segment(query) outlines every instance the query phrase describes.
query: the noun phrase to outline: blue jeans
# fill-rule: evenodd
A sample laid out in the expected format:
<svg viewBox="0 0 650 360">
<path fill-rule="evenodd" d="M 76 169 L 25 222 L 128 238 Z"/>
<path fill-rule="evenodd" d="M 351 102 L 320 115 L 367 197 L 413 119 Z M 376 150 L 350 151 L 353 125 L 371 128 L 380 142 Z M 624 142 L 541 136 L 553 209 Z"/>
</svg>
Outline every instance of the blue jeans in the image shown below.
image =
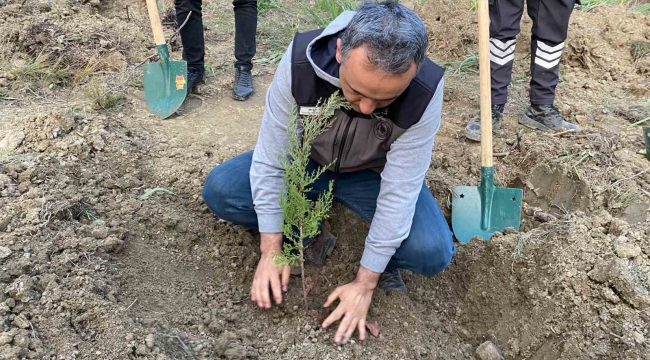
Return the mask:
<svg viewBox="0 0 650 360">
<path fill-rule="evenodd" d="M 416 206 L 410 234 L 401 244 L 387 266 L 386 270 L 405 269 L 427 276 L 436 275 L 448 266 L 455 251 L 452 232 L 438 204 L 427 187 L 423 184 Z M 257 220 L 250 188 L 249 173 L 252 161 L 252 151 L 235 157 L 214 168 L 207 177 L 203 190 L 203 199 L 210 210 L 220 218 L 245 227 L 257 231 Z M 318 195 L 327 189 L 329 182 L 336 176 L 333 193 L 334 199 L 351 209 L 365 220 L 371 223 L 376 207 L 376 203 L 380 188 L 380 174 L 371 171 L 337 174 L 327 171 L 312 185 L 313 191 L 307 196 L 314 201 Z M 308 166 L 309 170 L 316 169 L 319 165 L 312 160 Z"/>
</svg>

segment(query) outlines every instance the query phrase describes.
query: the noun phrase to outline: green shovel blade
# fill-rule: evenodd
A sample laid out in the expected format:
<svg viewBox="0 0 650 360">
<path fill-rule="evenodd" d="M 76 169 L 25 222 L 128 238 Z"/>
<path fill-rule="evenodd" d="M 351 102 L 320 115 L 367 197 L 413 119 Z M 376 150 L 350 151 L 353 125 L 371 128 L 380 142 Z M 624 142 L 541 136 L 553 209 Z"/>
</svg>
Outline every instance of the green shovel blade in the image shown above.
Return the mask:
<svg viewBox="0 0 650 360">
<path fill-rule="evenodd" d="M 185 99 L 187 91 L 187 65 L 185 61 L 170 61 L 167 44 L 157 46 L 160 62 L 156 62 L 145 65 L 143 70 L 144 74 L 144 82 L 145 98 L 149 111 L 163 118 L 171 116 L 182 104 Z"/>
<path fill-rule="evenodd" d="M 452 225 L 454 233 L 460 243 L 467 244 L 474 236 L 489 240 L 493 233 L 497 231 L 502 231 L 506 228 L 511 227 L 518 231 L 520 226 L 523 191 L 517 188 L 511 188 L 495 187 L 493 180 L 493 167 L 483 167 L 481 171 L 481 185 L 476 187 L 468 186 L 455 187 L 452 196 Z"/>
</svg>

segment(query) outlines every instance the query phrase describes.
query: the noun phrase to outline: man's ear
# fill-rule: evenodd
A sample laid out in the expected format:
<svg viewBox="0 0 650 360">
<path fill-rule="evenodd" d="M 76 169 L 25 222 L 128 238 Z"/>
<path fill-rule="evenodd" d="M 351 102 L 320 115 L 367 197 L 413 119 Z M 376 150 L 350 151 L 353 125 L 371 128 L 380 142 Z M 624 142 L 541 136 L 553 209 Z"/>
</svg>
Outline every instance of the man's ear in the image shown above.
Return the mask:
<svg viewBox="0 0 650 360">
<path fill-rule="evenodd" d="M 336 60 L 340 65 L 341 61 L 341 46 L 342 42 L 340 38 L 337 39 L 336 52 Z"/>
</svg>

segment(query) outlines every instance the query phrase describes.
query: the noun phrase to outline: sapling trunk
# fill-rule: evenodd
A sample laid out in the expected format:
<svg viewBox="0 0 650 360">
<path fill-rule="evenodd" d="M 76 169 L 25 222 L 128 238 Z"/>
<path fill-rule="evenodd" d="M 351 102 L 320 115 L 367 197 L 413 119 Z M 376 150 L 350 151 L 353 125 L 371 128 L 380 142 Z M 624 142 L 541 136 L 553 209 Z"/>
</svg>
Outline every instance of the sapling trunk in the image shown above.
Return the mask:
<svg viewBox="0 0 650 360">
<path fill-rule="evenodd" d="M 280 156 L 280 162 L 284 170 L 284 186 L 285 190 L 280 196 L 279 202 L 283 212 L 284 220 L 282 226 L 283 234 L 286 240 L 283 245 L 283 251 L 276 255 L 276 263 L 293 266 L 300 265 L 305 311 L 308 311 L 307 292 L 304 264 L 304 239 L 314 239 L 320 232 L 321 221 L 327 217 L 332 201 L 333 180 L 329 182 L 329 188 L 320 195 L 316 203 L 307 198 L 307 193 L 311 190 L 310 186 L 330 167 L 324 166 L 311 173 L 307 171 L 307 166 L 310 160 L 312 141 L 320 134 L 326 130 L 331 124 L 333 114 L 336 109 L 349 106 L 336 92 L 324 102 L 317 105 L 309 115 L 299 117 L 295 105 L 292 110 L 287 124 L 288 151 Z"/>
</svg>

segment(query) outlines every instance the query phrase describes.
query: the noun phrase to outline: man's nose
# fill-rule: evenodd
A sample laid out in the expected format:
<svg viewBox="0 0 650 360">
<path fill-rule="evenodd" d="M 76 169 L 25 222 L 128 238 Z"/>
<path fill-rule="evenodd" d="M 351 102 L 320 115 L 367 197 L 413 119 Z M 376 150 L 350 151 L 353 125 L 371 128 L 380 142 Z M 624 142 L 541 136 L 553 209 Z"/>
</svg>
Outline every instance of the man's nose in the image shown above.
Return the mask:
<svg viewBox="0 0 650 360">
<path fill-rule="evenodd" d="M 373 100 L 365 98 L 363 98 L 359 103 L 359 107 L 361 112 L 364 114 L 368 115 L 372 113 L 376 108 L 377 102 Z"/>
</svg>

